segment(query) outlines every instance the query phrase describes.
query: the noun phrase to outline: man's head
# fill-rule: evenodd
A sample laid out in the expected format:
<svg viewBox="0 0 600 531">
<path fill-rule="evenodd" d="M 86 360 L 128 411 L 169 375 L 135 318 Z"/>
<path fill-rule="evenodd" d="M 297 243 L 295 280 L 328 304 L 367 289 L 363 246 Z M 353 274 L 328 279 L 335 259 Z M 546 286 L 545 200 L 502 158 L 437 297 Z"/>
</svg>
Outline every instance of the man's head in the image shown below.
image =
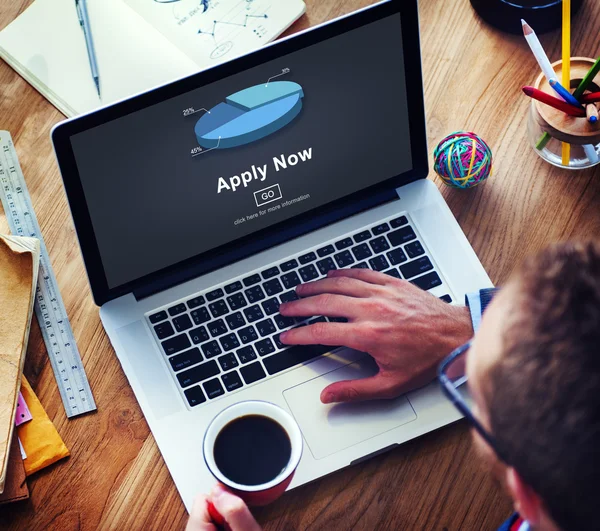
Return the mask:
<svg viewBox="0 0 600 531">
<path fill-rule="evenodd" d="M 517 510 L 535 526 L 541 529 L 553 529 L 557 526 L 565 531 L 598 528 L 598 506 L 600 487 L 600 244 L 558 244 L 528 260 L 496 297 L 486 313 L 467 359 L 469 382 L 474 401 L 474 414 L 494 437 L 501 453 L 506 456 L 508 466 L 499 463 L 494 453 L 479 436 L 475 437 L 477 447 L 489 461 L 514 500 Z"/>
</svg>

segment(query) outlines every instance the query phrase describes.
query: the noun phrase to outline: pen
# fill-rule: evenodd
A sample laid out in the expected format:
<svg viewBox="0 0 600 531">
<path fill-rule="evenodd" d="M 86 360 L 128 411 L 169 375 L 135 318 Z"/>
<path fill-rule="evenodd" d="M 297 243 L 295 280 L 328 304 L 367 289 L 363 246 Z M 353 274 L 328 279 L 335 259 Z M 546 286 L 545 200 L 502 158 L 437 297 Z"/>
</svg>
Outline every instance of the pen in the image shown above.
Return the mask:
<svg viewBox="0 0 600 531">
<path fill-rule="evenodd" d="M 100 81 L 95 51 L 92 37 L 90 21 L 88 13 L 86 0 L 75 0 L 76 7 L 79 20 L 81 26 L 84 34 L 91 72 L 96 86 L 99 98 L 101 96 L 100 89 Z"/>
<path fill-rule="evenodd" d="M 551 79 L 549 83 L 552 88 L 569 104 L 577 107 L 581 107 L 581 105 L 577 99 L 562 85 L 555 79 Z"/>
</svg>

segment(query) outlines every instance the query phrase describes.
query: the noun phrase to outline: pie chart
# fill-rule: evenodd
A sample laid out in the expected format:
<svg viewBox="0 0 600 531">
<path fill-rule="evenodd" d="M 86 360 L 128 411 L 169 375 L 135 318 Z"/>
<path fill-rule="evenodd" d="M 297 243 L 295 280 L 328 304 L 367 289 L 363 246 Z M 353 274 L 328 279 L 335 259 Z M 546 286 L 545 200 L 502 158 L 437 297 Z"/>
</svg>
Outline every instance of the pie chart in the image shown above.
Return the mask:
<svg viewBox="0 0 600 531">
<path fill-rule="evenodd" d="M 225 101 L 220 103 L 212 108 L 197 121 L 194 130 L 199 145 L 208 149 L 222 149 L 231 148 L 251 143 L 274 133 L 290 123 L 301 111 L 304 94 L 301 86 L 295 82 L 285 81 L 279 81 L 250 87 L 228 96 Z"/>
</svg>

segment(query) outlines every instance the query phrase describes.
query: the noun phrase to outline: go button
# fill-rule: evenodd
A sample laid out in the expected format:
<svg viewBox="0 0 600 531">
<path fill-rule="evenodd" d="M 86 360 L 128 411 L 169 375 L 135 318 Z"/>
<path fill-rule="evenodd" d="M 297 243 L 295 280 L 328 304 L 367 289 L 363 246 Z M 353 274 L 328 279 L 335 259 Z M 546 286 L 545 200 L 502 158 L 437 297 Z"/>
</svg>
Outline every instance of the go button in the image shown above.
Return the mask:
<svg viewBox="0 0 600 531">
<path fill-rule="evenodd" d="M 282 198 L 282 194 L 280 189 L 279 184 L 276 184 L 255 192 L 254 191 L 254 196 L 257 207 L 259 207 L 271 202 Z"/>
</svg>

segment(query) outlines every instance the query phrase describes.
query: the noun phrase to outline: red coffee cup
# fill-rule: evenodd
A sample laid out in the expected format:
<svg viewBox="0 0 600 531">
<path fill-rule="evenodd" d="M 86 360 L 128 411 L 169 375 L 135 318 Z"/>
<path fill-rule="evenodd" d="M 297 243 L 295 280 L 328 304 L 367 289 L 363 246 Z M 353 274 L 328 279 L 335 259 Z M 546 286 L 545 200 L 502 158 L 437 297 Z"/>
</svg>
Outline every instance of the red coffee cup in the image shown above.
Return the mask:
<svg viewBox="0 0 600 531">
<path fill-rule="evenodd" d="M 275 404 L 262 401 L 243 401 L 228 407 L 218 414 L 208 426 L 203 443 L 203 452 L 206 465 L 216 479 L 249 505 L 256 506 L 266 505 L 274 501 L 282 495 L 290 483 L 293 477 L 301 458 L 303 446 L 303 439 L 299 426 L 290 414 Z M 214 456 L 214 446 L 220 432 L 230 423 L 236 420 L 251 415 L 264 416 L 278 424 L 286 432 L 291 444 L 291 454 L 287 464 L 276 477 L 265 483 L 257 485 L 246 485 L 237 483 L 229 478 L 219 469 Z"/>
</svg>

